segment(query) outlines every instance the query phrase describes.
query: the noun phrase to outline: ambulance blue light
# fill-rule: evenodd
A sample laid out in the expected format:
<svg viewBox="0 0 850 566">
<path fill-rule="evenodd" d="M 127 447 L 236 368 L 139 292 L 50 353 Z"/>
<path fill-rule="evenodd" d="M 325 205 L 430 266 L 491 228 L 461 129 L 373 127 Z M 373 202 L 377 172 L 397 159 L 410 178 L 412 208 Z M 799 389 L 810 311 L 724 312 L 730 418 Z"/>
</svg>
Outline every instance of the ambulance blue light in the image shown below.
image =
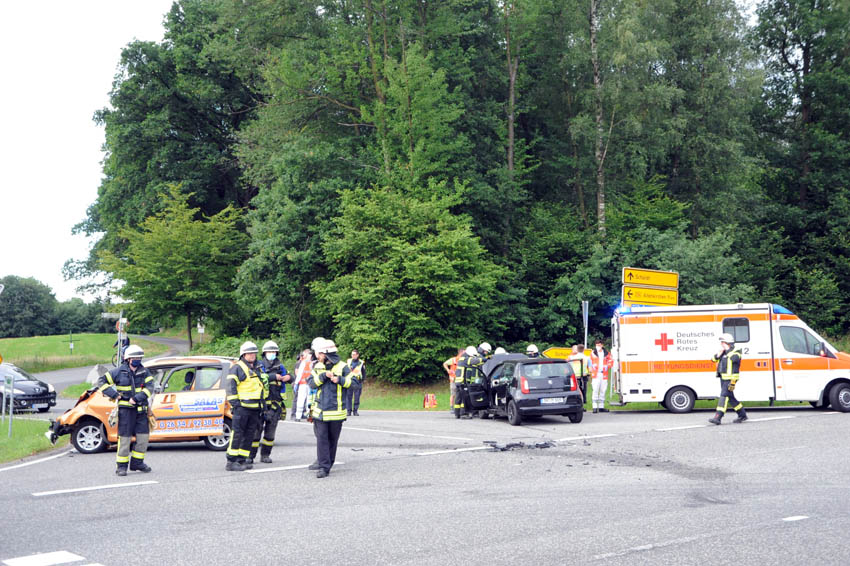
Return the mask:
<svg viewBox="0 0 850 566">
<path fill-rule="evenodd" d="M 792 315 L 795 314 L 788 309 L 782 306 L 774 304 L 772 304 L 772 308 L 774 313 L 779 314 L 785 314 Z"/>
</svg>

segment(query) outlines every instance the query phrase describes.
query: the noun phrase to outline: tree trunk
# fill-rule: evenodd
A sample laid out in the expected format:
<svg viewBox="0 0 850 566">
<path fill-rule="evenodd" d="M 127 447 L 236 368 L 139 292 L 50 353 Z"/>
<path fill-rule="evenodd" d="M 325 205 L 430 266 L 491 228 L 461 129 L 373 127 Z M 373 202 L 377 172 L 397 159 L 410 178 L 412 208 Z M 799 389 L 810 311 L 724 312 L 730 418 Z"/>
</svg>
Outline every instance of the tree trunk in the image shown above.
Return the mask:
<svg viewBox="0 0 850 566">
<path fill-rule="evenodd" d="M 604 164 L 605 154 L 603 147 L 603 138 L 604 134 L 603 121 L 602 86 L 599 67 L 597 39 L 597 34 L 599 27 L 599 16 L 598 11 L 600 0 L 590 0 L 590 33 L 591 59 L 593 70 L 593 81 L 595 97 L 595 112 L 596 132 L 595 155 L 597 167 L 596 171 L 597 193 L 597 217 L 599 234 L 604 237 L 606 233 L 606 225 L 605 208 L 606 204 Z"/>
<path fill-rule="evenodd" d="M 507 116 L 508 142 L 507 153 L 507 168 L 509 177 L 513 179 L 515 152 L 515 86 L 518 67 L 518 56 L 512 52 L 513 46 L 511 41 L 510 24 L 511 15 L 516 9 L 514 2 L 505 2 L 505 33 L 506 47 L 507 69 L 509 81 L 509 86 Z"/>
<path fill-rule="evenodd" d="M 192 319 L 191 312 L 187 311 L 186 315 L 187 321 L 187 332 L 189 345 L 190 352 L 193 346 L 192 331 Z"/>
<path fill-rule="evenodd" d="M 384 114 L 385 108 L 384 78 L 379 74 L 377 66 L 373 32 L 373 12 L 371 0 L 366 0 L 367 38 L 373 81 L 377 97 L 380 103 L 381 107 L 378 117 L 377 129 L 381 140 L 381 145 L 384 163 L 384 173 L 388 178 L 390 174 L 390 160 L 387 139 L 386 126 Z M 382 62 L 386 57 L 386 30 L 384 30 L 384 43 L 385 51 L 382 58 Z M 383 13 L 385 18 L 385 4 L 384 3 Z M 383 21 L 385 28 L 386 24 L 385 19 Z"/>
</svg>

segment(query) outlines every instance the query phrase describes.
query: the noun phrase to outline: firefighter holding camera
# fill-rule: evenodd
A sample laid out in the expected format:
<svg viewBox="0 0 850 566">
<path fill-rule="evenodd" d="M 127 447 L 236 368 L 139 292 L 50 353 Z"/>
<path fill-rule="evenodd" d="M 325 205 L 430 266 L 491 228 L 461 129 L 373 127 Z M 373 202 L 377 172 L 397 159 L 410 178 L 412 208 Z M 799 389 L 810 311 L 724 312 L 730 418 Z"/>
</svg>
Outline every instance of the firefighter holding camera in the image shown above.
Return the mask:
<svg viewBox="0 0 850 566">
<path fill-rule="evenodd" d="M 154 392 L 154 381 L 149 371 L 141 363 L 144 353 L 142 348 L 136 345 L 129 345 L 124 352 L 124 362 L 118 367 L 111 370 L 99 378 L 97 387 L 106 396 L 118 402 L 118 445 L 116 459 L 117 466 L 116 475 L 126 476 L 128 468 L 132 471 L 151 472 L 151 467 L 143 462 L 149 441 L 150 429 L 148 417 L 148 404 Z"/>
<path fill-rule="evenodd" d="M 717 364 L 716 375 L 721 381 L 721 390 L 715 415 L 708 421 L 719 426 L 730 404 L 739 416 L 733 421 L 740 424 L 748 419 L 747 415 L 742 403 L 736 399 L 734 392 L 739 376 L 742 354 L 740 348 L 735 348 L 734 337 L 728 333 L 723 333 L 719 338 L 722 349 L 711 358 Z"/>
<path fill-rule="evenodd" d="M 262 463 L 272 463 L 270 456 L 274 442 L 278 422 L 285 409 L 283 398 L 285 391 L 285 383 L 291 381 L 291 377 L 279 359 L 279 347 L 275 342 L 270 340 L 263 345 L 262 352 L 262 358 L 259 363 L 261 374 L 261 378 L 264 382 L 265 390 L 264 394 L 265 404 L 255 432 L 249 457 L 247 463 L 252 464 L 259 448 Z"/>
</svg>

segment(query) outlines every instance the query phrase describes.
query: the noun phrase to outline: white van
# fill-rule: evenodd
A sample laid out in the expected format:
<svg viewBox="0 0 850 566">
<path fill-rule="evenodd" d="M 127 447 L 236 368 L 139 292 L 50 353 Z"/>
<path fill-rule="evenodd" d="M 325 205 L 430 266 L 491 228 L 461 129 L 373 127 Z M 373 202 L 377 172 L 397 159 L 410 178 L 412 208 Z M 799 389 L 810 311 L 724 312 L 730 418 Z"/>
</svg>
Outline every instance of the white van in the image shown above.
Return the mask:
<svg viewBox="0 0 850 566">
<path fill-rule="evenodd" d="M 720 350 L 719 334 L 732 333 L 743 355 L 735 396 L 742 401 L 808 401 L 815 407 L 831 406 L 836 410 L 850 413 L 850 355 L 839 352 L 789 310 L 777 304 L 751 304 L 672 306 L 639 306 L 617 309 L 612 320 L 612 354 L 615 362 L 612 374 L 612 389 L 622 404 L 637 402 L 657 402 L 673 413 L 691 412 L 696 399 L 716 399 L 721 388 L 711 357 Z"/>
</svg>

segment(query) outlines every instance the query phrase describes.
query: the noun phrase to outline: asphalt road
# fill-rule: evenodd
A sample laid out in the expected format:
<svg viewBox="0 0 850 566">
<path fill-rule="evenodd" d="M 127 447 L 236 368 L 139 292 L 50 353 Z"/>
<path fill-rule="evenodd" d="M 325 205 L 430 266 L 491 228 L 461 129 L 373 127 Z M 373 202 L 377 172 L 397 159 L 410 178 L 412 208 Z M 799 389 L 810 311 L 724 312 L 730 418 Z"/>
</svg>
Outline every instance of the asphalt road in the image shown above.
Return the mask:
<svg viewBox="0 0 850 566">
<path fill-rule="evenodd" d="M 426 413 L 366 412 L 345 422 L 335 466 L 329 478 L 319 479 L 305 468 L 316 456 L 311 427 L 305 423 L 280 422 L 271 464 L 258 465 L 250 472 L 225 472 L 225 454 L 205 450 L 201 443 L 154 445 L 147 454 L 153 473 L 115 477 L 114 451 L 85 456 L 68 449 L 21 464 L 0 467 L 0 565 L 51 564 L 49 558 L 14 562 L 28 555 L 63 552 L 79 558 L 70 564 L 125 566 L 129 564 L 230 565 L 234 563 L 316 565 L 338 564 L 419 565 L 518 564 L 844 564 L 847 560 L 842 550 L 849 527 L 850 464 L 844 452 L 850 416 L 807 408 L 750 410 L 751 422 L 716 427 L 707 423 L 708 411 L 676 416 L 665 412 L 587 414 L 583 423 L 571 424 L 564 418 L 544 418 L 513 428 L 504 421 L 457 421 L 446 411 Z M 484 441 L 525 443 L 513 450 L 492 451 Z"/>
</svg>

